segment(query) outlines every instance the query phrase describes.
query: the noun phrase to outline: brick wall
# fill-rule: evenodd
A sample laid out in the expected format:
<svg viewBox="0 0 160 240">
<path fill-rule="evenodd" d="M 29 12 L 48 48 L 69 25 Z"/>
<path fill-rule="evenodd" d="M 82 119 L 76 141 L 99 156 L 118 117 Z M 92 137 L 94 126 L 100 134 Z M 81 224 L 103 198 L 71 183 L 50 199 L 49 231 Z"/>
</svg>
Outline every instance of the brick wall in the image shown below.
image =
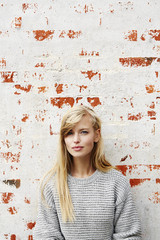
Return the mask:
<svg viewBox="0 0 160 240">
<path fill-rule="evenodd" d="M 159 12 L 160 4 L 158 0 L 148 1 L 103 1 L 59 1 L 55 0 L 23 1 L 6 1 L 2 0 L 0 4 L 0 102 L 0 160 L 1 164 L 0 171 L 0 216 L 1 220 L 0 229 L 0 240 L 33 240 L 32 231 L 35 225 L 38 187 L 40 178 L 53 165 L 56 155 L 56 147 L 61 117 L 67 109 L 76 104 L 85 104 L 94 108 L 101 117 L 103 122 L 103 136 L 105 140 L 105 149 L 108 160 L 114 165 L 118 166 L 121 170 L 130 180 L 134 197 L 142 223 L 143 235 L 143 240 L 159 240 L 160 232 L 159 226 L 160 210 L 160 143 L 160 44 L 160 31 Z"/>
</svg>

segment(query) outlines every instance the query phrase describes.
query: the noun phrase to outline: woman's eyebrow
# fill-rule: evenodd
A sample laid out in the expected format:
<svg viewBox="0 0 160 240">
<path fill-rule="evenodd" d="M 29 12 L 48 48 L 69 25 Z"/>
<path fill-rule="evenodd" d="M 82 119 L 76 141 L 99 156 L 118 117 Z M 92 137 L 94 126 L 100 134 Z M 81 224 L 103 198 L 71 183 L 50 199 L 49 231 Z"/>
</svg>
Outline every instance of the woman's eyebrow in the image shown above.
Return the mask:
<svg viewBox="0 0 160 240">
<path fill-rule="evenodd" d="M 84 130 L 88 130 L 90 129 L 85 127 L 78 130 L 81 130 L 79 131 Z"/>
</svg>

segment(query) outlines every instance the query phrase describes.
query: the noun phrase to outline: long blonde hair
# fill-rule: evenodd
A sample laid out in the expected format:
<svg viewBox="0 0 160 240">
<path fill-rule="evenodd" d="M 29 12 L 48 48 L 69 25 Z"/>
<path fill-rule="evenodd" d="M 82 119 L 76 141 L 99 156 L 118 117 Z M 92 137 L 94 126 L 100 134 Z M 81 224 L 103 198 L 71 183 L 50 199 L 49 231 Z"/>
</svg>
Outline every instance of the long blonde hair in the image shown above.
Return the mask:
<svg viewBox="0 0 160 240">
<path fill-rule="evenodd" d="M 71 222 L 75 220 L 74 210 L 67 182 L 67 174 L 70 173 L 72 164 L 72 156 L 68 152 L 64 140 L 64 138 L 67 134 L 81 119 L 85 115 L 89 114 L 91 118 L 92 124 L 94 130 L 101 129 L 101 122 L 100 120 L 92 109 L 86 106 L 80 105 L 76 105 L 69 110 L 64 116 L 61 123 L 60 133 L 59 140 L 59 146 L 58 150 L 57 161 L 55 165 L 47 174 L 48 178 L 43 185 L 42 190 L 42 198 L 44 198 L 43 193 L 45 186 L 51 177 L 55 174 L 57 192 L 58 192 L 59 199 L 63 222 L 69 221 Z M 105 172 L 112 168 L 111 164 L 106 160 L 103 147 L 103 141 L 101 135 L 98 142 L 94 143 L 94 145 L 91 156 L 91 163 L 94 169 L 97 169 L 103 172 Z"/>
</svg>

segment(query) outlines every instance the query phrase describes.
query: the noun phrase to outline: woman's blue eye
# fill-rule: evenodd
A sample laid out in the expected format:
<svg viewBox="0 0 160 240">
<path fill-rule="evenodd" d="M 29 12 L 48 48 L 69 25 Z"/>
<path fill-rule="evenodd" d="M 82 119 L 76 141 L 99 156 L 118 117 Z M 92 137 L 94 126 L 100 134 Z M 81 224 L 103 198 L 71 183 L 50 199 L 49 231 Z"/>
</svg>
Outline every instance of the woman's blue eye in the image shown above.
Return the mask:
<svg viewBox="0 0 160 240">
<path fill-rule="evenodd" d="M 85 130 L 84 130 L 80 132 L 83 134 L 87 134 L 89 132 Z"/>
<path fill-rule="evenodd" d="M 73 133 L 74 132 L 70 131 L 66 134 L 68 135 L 72 135 Z"/>
</svg>

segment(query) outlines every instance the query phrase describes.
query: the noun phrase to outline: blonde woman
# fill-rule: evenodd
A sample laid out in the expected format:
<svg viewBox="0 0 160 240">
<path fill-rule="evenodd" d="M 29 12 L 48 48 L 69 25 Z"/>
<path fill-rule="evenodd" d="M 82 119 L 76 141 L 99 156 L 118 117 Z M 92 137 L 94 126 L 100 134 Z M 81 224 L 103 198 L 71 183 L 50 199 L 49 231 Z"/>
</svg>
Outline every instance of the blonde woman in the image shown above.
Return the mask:
<svg viewBox="0 0 160 240">
<path fill-rule="evenodd" d="M 124 239 L 133 240 L 141 240 L 141 233 L 140 224 L 132 198 L 129 184 L 125 176 L 111 166 L 111 165 L 106 159 L 104 154 L 101 133 L 101 122 L 92 109 L 85 106 L 75 106 L 66 113 L 62 120 L 60 132 L 59 150 L 56 164 L 47 175 L 43 181 L 41 187 L 41 195 L 39 201 L 38 215 L 36 225 L 34 232 L 34 240 L 120 240 Z"/>
</svg>

